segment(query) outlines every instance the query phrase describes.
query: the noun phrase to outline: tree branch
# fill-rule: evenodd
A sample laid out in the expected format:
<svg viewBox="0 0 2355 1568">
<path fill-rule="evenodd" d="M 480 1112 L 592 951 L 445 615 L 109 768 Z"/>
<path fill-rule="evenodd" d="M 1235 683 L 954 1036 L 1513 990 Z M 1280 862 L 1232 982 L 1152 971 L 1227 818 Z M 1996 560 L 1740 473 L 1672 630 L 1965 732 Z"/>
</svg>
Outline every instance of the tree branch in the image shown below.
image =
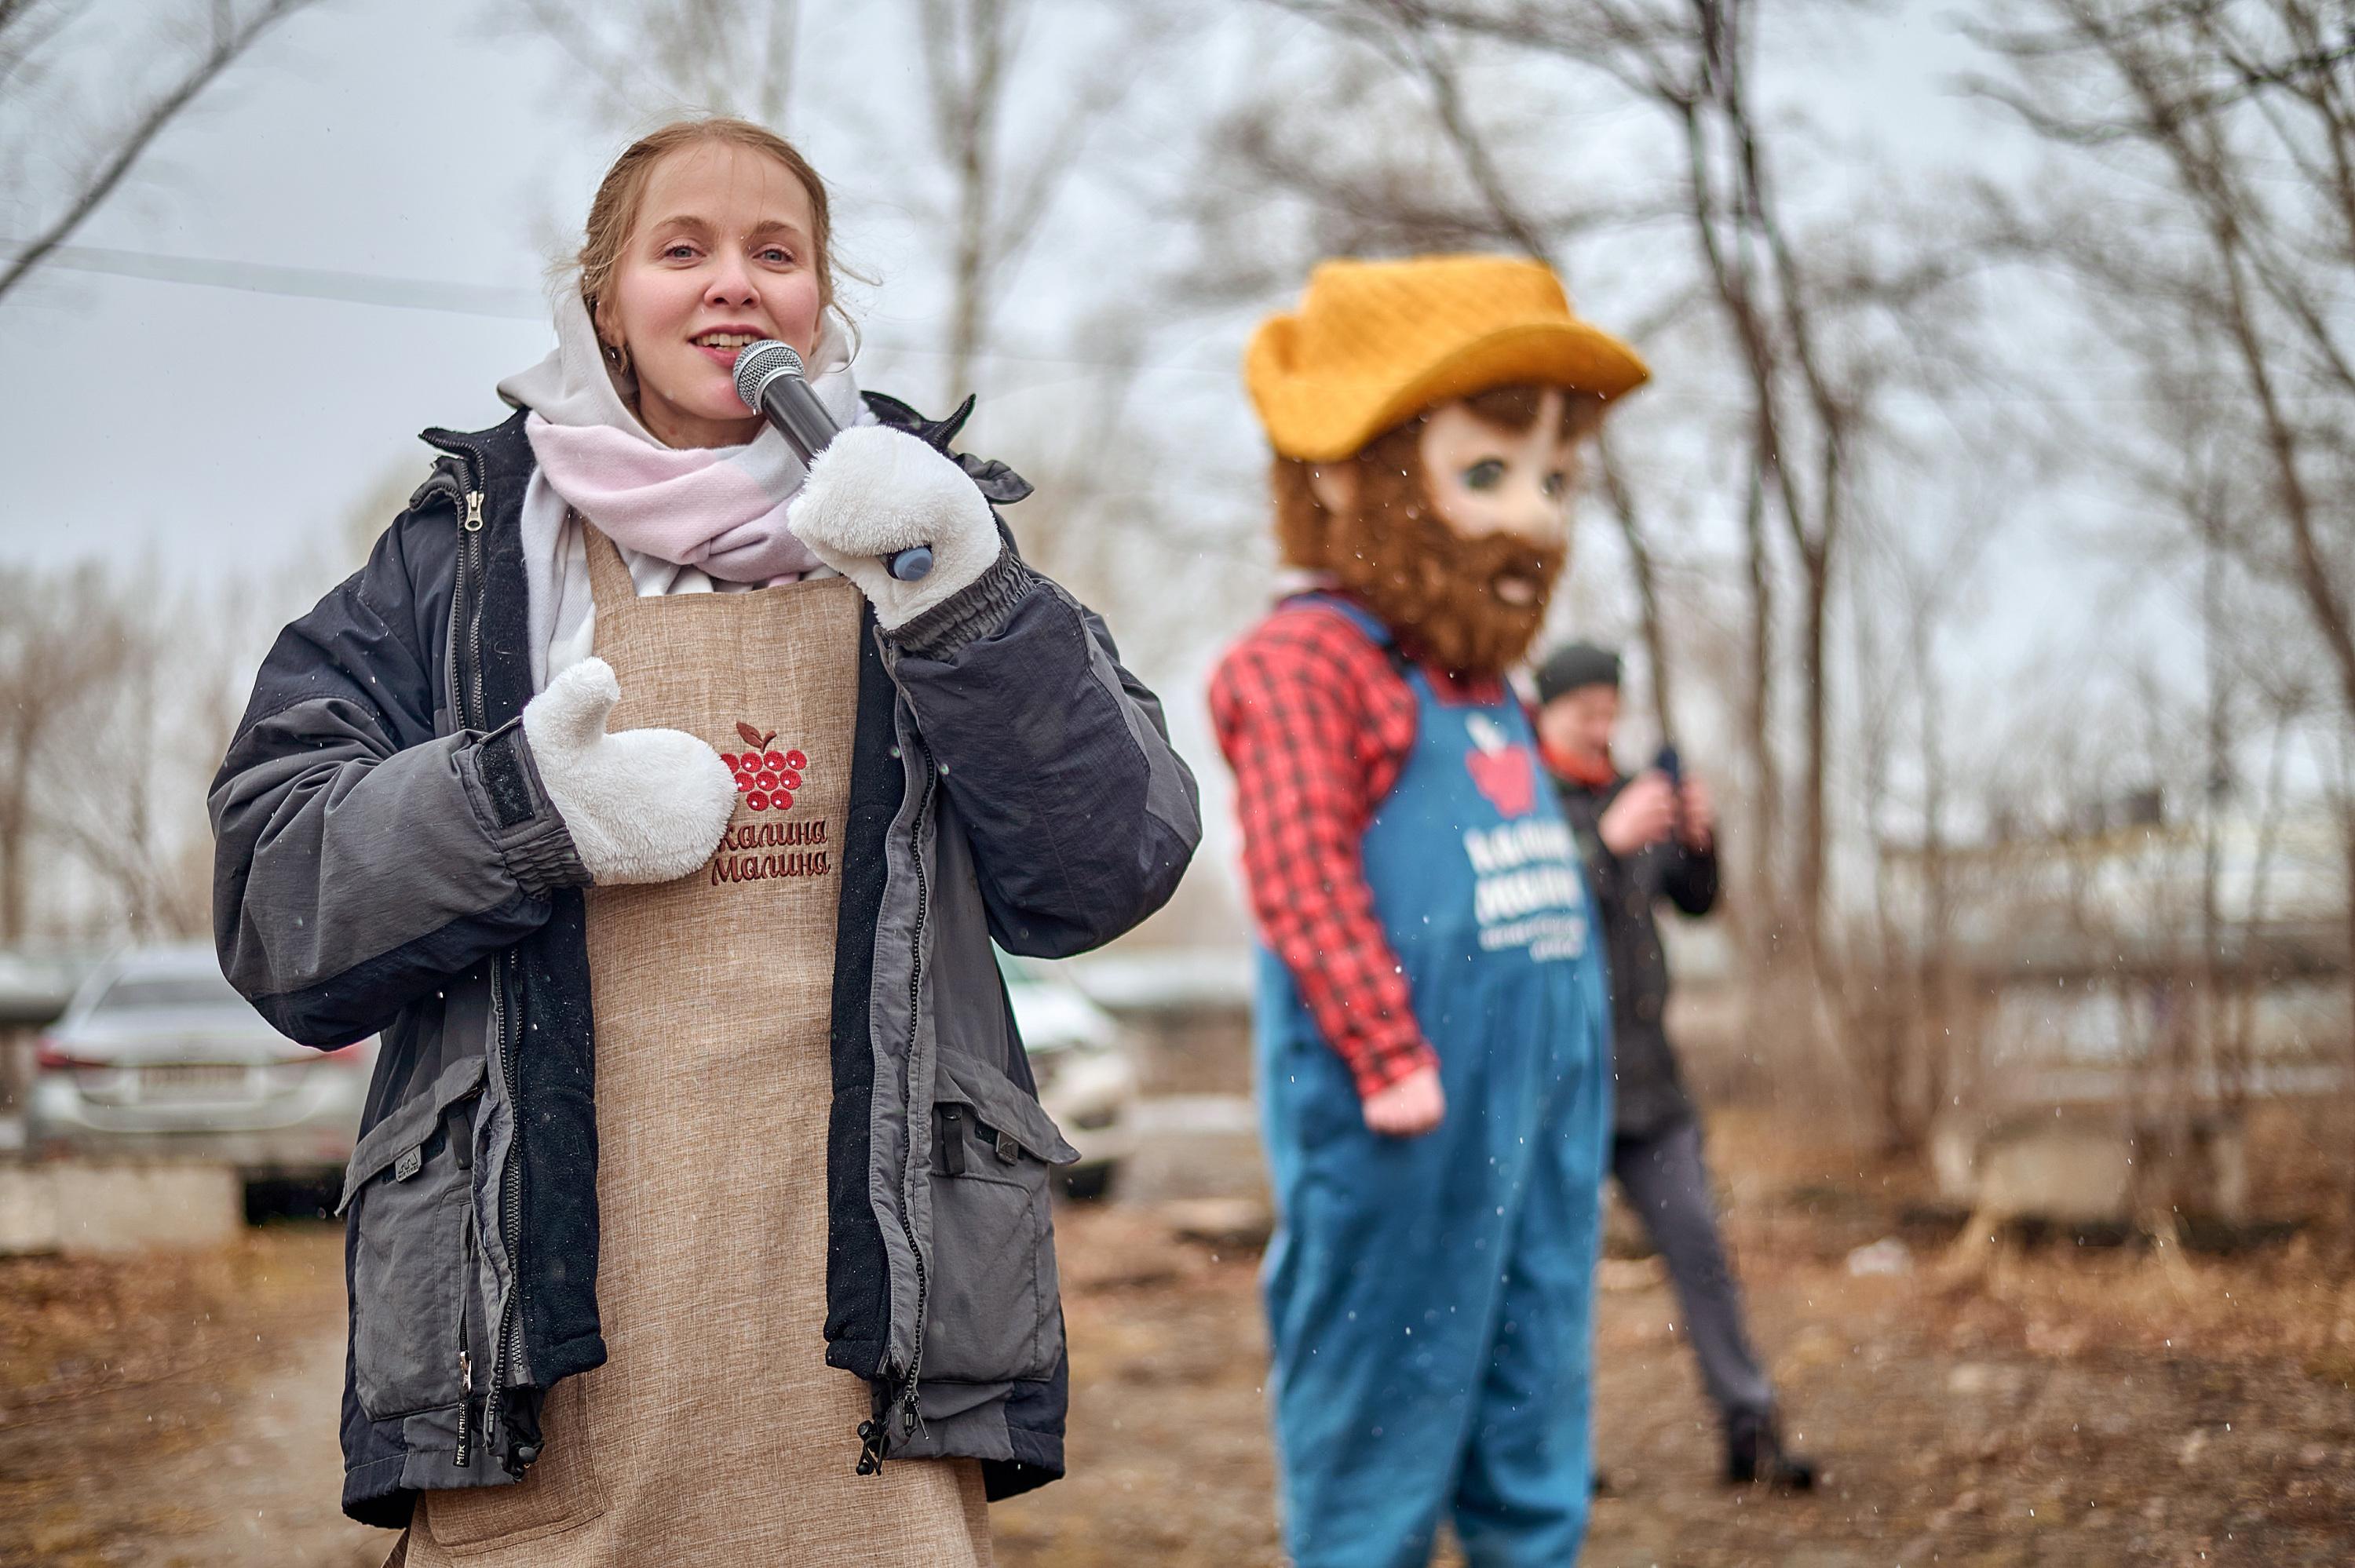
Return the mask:
<svg viewBox="0 0 2355 1568">
<path fill-rule="evenodd" d="M 266 30 L 309 5 L 312 0 L 271 0 L 247 22 L 218 29 L 207 52 L 170 91 L 151 104 L 60 214 L 21 248 L 0 272 L 0 299 L 4 297 L 104 203 L 153 141 Z"/>
</svg>

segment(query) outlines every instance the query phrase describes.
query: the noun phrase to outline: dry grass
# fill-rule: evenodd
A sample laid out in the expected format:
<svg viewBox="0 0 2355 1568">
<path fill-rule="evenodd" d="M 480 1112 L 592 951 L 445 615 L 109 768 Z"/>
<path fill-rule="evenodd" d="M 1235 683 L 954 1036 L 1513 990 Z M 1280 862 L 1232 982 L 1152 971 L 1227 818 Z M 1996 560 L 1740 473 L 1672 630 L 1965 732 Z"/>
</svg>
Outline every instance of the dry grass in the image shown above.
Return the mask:
<svg viewBox="0 0 2355 1568">
<path fill-rule="evenodd" d="M 266 1353 L 250 1334 L 229 1336 L 224 1322 L 265 1320 L 284 1313 L 308 1314 L 320 1304 L 318 1268 L 313 1264 L 292 1269 L 275 1232 L 253 1232 L 225 1249 L 159 1251 L 126 1257 L 0 1257 L 0 1427 L 37 1420 L 37 1413 L 118 1390 L 178 1379 L 219 1379 Z"/>
<path fill-rule="evenodd" d="M 1710 1156 L 1728 1196 L 1728 1234 L 1795 1432 L 1826 1464 L 1825 1488 L 1805 1500 L 1727 1491 L 1715 1482 L 1716 1438 L 1657 1266 L 1628 1257 L 1606 1263 L 1598 1308 L 1597 1449 L 1618 1490 L 1597 1506 L 1586 1563 L 1725 1568 L 1886 1568 L 1887 1564 L 2348 1563 L 2355 1529 L 2355 1255 L 2340 1217 L 2348 1171 L 2327 1111 L 2268 1108 L 2252 1139 L 2259 1213 L 2308 1222 L 2296 1235 L 2226 1256 L 2169 1245 L 1972 1241 L 1924 1209 L 1929 1187 L 1915 1168 L 1821 1146 L 1796 1122 L 1753 1111 L 1712 1118 Z M 333 1233 L 290 1226 L 218 1253 L 116 1262 L 22 1260 L 0 1263 L 0 1563 L 359 1563 L 335 1519 L 331 1426 L 341 1347 L 341 1285 Z M 1272 1568 L 1279 1563 L 1254 1258 L 1181 1241 L 1151 1212 L 1088 1205 L 1059 1219 L 1074 1369 L 1069 1479 L 993 1510 L 1007 1568 Z M 324 1474 L 296 1476 L 277 1447 L 224 1467 L 272 1400 L 318 1417 Z M 1916 1266 L 1900 1276 L 1851 1277 L 1849 1250 L 1893 1235 L 1908 1242 Z M 278 1556 L 220 1548 L 236 1519 L 255 1520 Z M 1956 1247 L 1984 1247 L 1984 1261 L 1957 1275 L 1937 1266 Z"/>
<path fill-rule="evenodd" d="M 380 1562 L 388 1542 L 339 1519 L 334 1435 L 343 1315 L 340 1236 L 315 1224 L 250 1232 L 227 1248 L 114 1258 L 0 1258 L 0 1562 L 58 1568 L 160 1568 L 267 1562 L 340 1568 Z"/>
</svg>

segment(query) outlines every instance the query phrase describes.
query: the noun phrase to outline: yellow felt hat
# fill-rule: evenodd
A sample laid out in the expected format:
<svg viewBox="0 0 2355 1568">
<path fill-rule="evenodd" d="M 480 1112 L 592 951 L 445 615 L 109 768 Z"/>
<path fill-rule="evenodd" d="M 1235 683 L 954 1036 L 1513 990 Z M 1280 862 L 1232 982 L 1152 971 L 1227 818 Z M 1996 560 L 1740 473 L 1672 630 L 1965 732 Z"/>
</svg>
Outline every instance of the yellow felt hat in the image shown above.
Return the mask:
<svg viewBox="0 0 2355 1568">
<path fill-rule="evenodd" d="M 1245 380 L 1271 443 L 1284 456 L 1318 462 L 1351 456 L 1380 433 L 1437 403 L 1502 386 L 1529 382 L 1589 393 L 1607 402 L 1646 381 L 1649 371 L 1629 345 L 1575 316 L 1553 270 L 1529 259 L 1459 254 L 1380 261 L 1331 260 L 1315 268 L 1298 311 L 1264 320 L 1245 352 Z"/>
</svg>

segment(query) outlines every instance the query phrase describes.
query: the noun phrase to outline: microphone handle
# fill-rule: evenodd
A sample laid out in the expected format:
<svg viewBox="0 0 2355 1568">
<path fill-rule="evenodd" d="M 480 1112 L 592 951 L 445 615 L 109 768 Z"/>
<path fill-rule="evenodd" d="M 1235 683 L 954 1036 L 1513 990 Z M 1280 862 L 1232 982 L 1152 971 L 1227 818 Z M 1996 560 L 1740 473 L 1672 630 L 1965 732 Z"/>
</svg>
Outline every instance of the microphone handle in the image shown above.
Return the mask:
<svg viewBox="0 0 2355 1568">
<path fill-rule="evenodd" d="M 784 439 L 807 469 L 840 430 L 805 378 L 797 375 L 773 375 L 761 389 L 762 410 Z M 927 546 L 918 546 L 879 558 L 895 580 L 916 581 L 928 575 L 933 564 L 932 550 Z"/>
</svg>

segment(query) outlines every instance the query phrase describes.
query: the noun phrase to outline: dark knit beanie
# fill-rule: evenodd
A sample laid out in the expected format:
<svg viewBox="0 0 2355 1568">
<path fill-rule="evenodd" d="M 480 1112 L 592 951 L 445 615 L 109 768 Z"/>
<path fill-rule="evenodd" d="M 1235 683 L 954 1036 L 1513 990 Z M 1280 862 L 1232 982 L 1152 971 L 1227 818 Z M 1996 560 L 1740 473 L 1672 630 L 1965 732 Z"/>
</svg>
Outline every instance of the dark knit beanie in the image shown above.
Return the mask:
<svg viewBox="0 0 2355 1568">
<path fill-rule="evenodd" d="M 1540 705 L 1550 703 L 1557 698 L 1582 687 L 1599 684 L 1618 688 L 1621 683 L 1621 659 L 1615 652 L 1584 642 L 1575 642 L 1561 647 L 1548 656 L 1536 673 L 1535 682 Z"/>
</svg>

